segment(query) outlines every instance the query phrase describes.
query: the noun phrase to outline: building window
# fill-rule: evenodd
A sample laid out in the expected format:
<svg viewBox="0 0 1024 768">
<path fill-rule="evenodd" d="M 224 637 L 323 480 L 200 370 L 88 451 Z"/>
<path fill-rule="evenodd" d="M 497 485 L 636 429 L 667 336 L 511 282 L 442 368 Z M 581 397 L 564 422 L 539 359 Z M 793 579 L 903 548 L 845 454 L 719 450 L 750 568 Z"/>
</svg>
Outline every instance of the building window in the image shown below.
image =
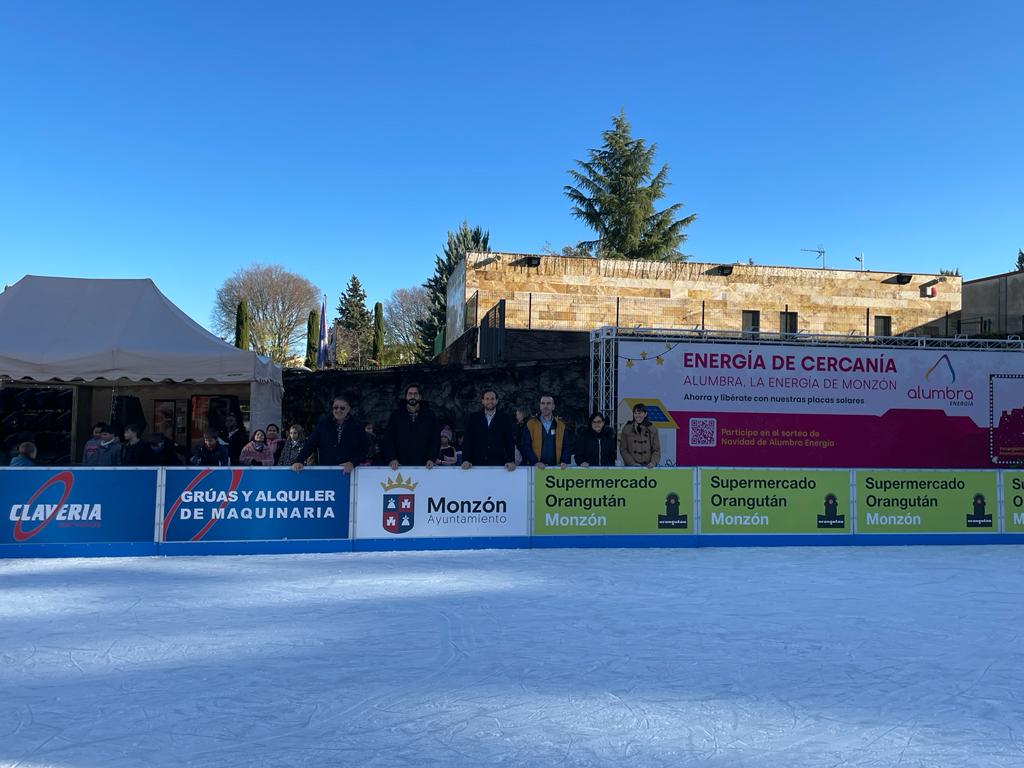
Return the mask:
<svg viewBox="0 0 1024 768">
<path fill-rule="evenodd" d="M 751 338 L 755 339 L 759 338 L 760 324 L 760 311 L 743 310 L 742 313 L 742 329 L 744 338 Z"/>
<path fill-rule="evenodd" d="M 981 333 L 992 333 L 992 318 L 984 318 L 981 323 Z"/>
<path fill-rule="evenodd" d="M 781 334 L 796 334 L 798 331 L 798 313 L 794 312 L 780 312 L 779 330 Z"/>
<path fill-rule="evenodd" d="M 886 316 L 876 315 L 874 318 L 874 335 L 877 337 L 888 337 L 892 336 L 892 320 L 891 316 Z"/>
</svg>

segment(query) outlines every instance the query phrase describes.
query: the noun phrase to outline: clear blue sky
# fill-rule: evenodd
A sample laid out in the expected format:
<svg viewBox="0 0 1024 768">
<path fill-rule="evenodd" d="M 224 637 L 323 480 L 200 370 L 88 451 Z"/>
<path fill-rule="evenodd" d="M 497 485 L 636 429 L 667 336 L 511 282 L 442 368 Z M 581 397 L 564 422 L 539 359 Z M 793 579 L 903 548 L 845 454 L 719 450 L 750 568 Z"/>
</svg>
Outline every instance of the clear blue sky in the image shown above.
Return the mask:
<svg viewBox="0 0 1024 768">
<path fill-rule="evenodd" d="M 1024 3 L 1002 2 L 423 3 L 361 5 L 332 2 L 45 2 L 0 0 L 0 282 L 12 283 L 25 274 L 150 278 L 197 321 L 208 325 L 215 289 L 233 271 L 254 261 L 279 263 L 310 278 L 334 303 L 352 273 L 359 274 L 373 302 L 426 279 L 447 234 L 465 218 L 490 230 L 492 249 L 530 252 L 586 239 L 590 232 L 572 218 L 562 188 L 575 159 L 583 158 L 622 107 L 638 135 L 658 144 L 658 161 L 670 164 L 669 198 L 699 216 L 683 249 L 695 259 L 815 267 L 816 256 L 799 250 L 825 244 L 829 266 L 852 268 L 862 250 L 871 269 L 927 271 L 958 267 L 967 279 L 1012 269 L 1024 236 Z"/>
</svg>

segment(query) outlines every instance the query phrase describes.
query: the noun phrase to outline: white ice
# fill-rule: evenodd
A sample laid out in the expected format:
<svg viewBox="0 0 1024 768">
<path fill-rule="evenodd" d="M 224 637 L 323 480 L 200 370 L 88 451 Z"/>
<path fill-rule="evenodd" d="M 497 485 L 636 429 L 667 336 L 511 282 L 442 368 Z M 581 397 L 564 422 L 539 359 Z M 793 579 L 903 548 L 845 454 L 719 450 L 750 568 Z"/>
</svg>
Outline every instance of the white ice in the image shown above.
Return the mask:
<svg viewBox="0 0 1024 768">
<path fill-rule="evenodd" d="M 1024 549 L 1010 546 L 633 550 L 539 550 L 236 557 L 0 561 L 0 766 L 72 768 L 168 766 L 751 766 L 763 767 L 1024 766 Z"/>
</svg>

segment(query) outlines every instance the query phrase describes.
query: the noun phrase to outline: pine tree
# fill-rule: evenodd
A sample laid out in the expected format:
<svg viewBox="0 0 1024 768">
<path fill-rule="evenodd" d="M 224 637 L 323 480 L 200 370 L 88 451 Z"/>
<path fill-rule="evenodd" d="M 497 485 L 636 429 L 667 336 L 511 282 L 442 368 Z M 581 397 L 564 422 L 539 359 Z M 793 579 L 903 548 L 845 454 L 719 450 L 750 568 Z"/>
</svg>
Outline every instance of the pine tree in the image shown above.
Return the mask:
<svg viewBox="0 0 1024 768">
<path fill-rule="evenodd" d="M 250 323 L 247 305 L 244 300 L 238 303 L 236 313 L 235 336 L 235 346 L 241 349 L 248 350 L 250 347 Z"/>
<path fill-rule="evenodd" d="M 430 360 L 434 355 L 435 338 L 445 329 L 447 312 L 447 291 L 448 281 L 456 264 L 470 252 L 489 252 L 489 232 L 484 232 L 480 227 L 470 228 L 467 221 L 463 221 L 458 230 L 448 233 L 448 239 L 442 256 L 435 256 L 435 273 L 422 285 L 428 291 L 429 315 L 416 322 L 419 335 L 419 344 L 416 351 L 418 359 L 422 361 Z"/>
<path fill-rule="evenodd" d="M 319 336 L 319 311 L 314 309 L 310 311 L 307 323 L 307 334 L 306 353 L 304 365 L 311 370 L 315 370 L 316 366 Z"/>
<path fill-rule="evenodd" d="M 1024 271 L 1024 249 L 1019 249 L 1017 258 L 1016 267 L 1016 271 Z"/>
<path fill-rule="evenodd" d="M 366 307 L 366 294 L 358 278 L 353 274 L 344 292 L 340 297 L 337 310 L 338 316 L 337 322 L 342 332 L 343 350 L 349 363 L 361 365 L 367 357 L 372 340 L 372 315 Z"/>
<path fill-rule="evenodd" d="M 679 202 L 661 211 L 655 211 L 655 202 L 664 196 L 667 183 L 668 166 L 664 165 L 655 173 L 651 173 L 656 146 L 634 138 L 623 111 L 613 119 L 613 128 L 602 133 L 604 143 L 601 148 L 589 150 L 590 161 L 577 161 L 578 170 L 568 171 L 576 186 L 566 185 L 563 191 L 574 204 L 571 212 L 597 233 L 597 239 L 583 242 L 599 257 L 608 258 L 683 261 L 686 257 L 677 250 L 687 237 L 683 230 L 696 219 L 695 213 L 676 220 L 676 215 L 683 206 Z"/>
<path fill-rule="evenodd" d="M 372 359 L 377 366 L 383 365 L 384 340 L 385 333 L 384 324 L 383 306 L 381 302 L 377 302 L 374 306 L 374 319 L 373 336 Z"/>
</svg>

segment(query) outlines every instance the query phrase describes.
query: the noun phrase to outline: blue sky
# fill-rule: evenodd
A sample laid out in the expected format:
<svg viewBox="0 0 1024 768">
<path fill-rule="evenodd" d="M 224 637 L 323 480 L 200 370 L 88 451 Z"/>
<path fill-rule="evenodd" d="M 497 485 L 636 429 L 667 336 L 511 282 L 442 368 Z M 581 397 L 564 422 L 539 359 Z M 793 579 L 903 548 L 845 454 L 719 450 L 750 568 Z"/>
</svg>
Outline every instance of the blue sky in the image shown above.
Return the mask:
<svg viewBox="0 0 1024 768">
<path fill-rule="evenodd" d="M 816 256 L 799 250 L 824 244 L 829 266 L 852 268 L 863 250 L 869 269 L 924 272 L 956 267 L 969 279 L 1012 269 L 1024 236 L 1024 4 L 1013 2 L 452 3 L 348 4 L 332 2 L 0 2 L 0 283 L 12 283 L 25 274 L 152 278 L 173 301 L 208 326 L 215 290 L 228 275 L 252 262 L 279 263 L 310 278 L 334 303 L 351 274 L 358 274 L 373 301 L 426 279 L 447 235 L 463 218 L 490 231 L 493 249 L 530 252 L 584 240 L 590 232 L 571 217 L 562 189 L 573 162 L 597 145 L 613 114 L 624 108 L 636 135 L 658 143 L 658 160 L 671 166 L 668 198 L 699 216 L 683 249 L 695 259 L 815 267 Z"/>
</svg>

